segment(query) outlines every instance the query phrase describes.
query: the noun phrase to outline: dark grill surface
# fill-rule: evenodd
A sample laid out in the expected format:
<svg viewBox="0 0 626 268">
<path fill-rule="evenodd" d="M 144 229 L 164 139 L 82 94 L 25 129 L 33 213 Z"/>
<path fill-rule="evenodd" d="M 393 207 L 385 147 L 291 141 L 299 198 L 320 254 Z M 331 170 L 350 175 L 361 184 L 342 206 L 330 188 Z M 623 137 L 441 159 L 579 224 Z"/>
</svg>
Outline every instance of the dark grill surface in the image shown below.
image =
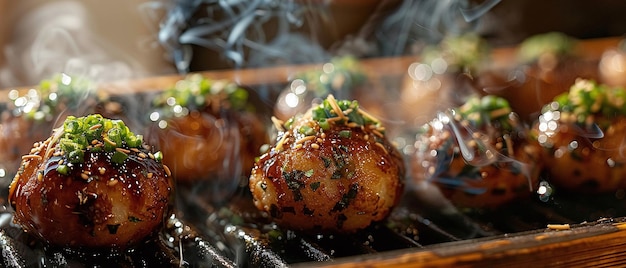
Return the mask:
<svg viewBox="0 0 626 268">
<path fill-rule="evenodd" d="M 545 229 L 548 224 L 576 224 L 599 221 L 611 221 L 613 217 L 626 216 L 626 203 L 615 195 L 582 196 L 576 195 L 555 195 L 546 202 L 535 199 L 490 211 L 456 211 L 446 212 L 434 209 L 428 209 L 429 204 L 420 203 L 421 199 L 410 191 L 406 194 L 402 203 L 387 221 L 376 224 L 367 229 L 353 235 L 319 235 L 303 234 L 286 230 L 281 230 L 256 212 L 251 206 L 249 197 L 242 191 L 228 207 L 215 209 L 197 196 L 186 200 L 189 213 L 185 215 L 190 224 L 201 227 L 198 232 L 216 239 L 211 243 L 228 245 L 225 250 L 220 251 L 223 257 L 232 261 L 233 265 L 247 267 L 275 267 L 297 265 L 307 265 L 359 256 L 365 254 L 388 253 L 400 250 L 426 250 L 444 245 L 449 242 L 456 244 L 473 239 L 486 238 L 534 230 Z"/>
</svg>

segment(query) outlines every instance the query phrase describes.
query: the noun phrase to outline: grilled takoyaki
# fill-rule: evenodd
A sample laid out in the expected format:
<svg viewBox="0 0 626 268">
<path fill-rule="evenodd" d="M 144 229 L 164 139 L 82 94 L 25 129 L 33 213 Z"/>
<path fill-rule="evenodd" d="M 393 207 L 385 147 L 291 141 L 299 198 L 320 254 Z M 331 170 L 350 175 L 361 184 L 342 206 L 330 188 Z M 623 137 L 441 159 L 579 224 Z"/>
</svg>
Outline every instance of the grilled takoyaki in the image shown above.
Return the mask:
<svg viewBox="0 0 626 268">
<path fill-rule="evenodd" d="M 362 110 L 356 101 L 336 100 L 331 94 L 323 103 L 310 109 L 306 114 L 294 117 L 285 122 L 275 119 L 279 131 L 276 142 L 258 161 L 252 171 L 249 182 L 249 186 L 257 208 L 268 213 L 279 225 L 293 230 L 308 231 L 353 232 L 368 226 L 373 222 L 383 221 L 397 203 L 403 190 L 405 170 L 402 158 L 397 149 L 387 140 L 380 122 Z"/>
<path fill-rule="evenodd" d="M 626 188 L 626 155 L 624 150 L 626 142 L 626 109 L 624 104 L 626 100 L 626 91 L 622 88 L 613 88 L 590 80 L 578 79 L 569 91 L 556 97 L 553 102 L 547 104 L 532 130 L 532 136 L 542 147 L 547 171 L 549 175 L 548 180 L 560 189 L 578 192 L 593 193 L 611 192 L 620 189 Z"/>
<path fill-rule="evenodd" d="M 413 151 L 410 156 L 413 178 L 417 182 L 430 182 L 437 186 L 452 203 L 462 208 L 494 208 L 529 195 L 536 186 L 539 170 L 536 166 L 538 152 L 534 152 L 537 147 L 530 146 L 527 140 L 527 130 L 512 111 L 507 101 L 498 97 L 488 95 L 483 97 L 471 97 L 465 105 L 439 114 L 437 118 L 424 125 L 417 135 Z"/>
<path fill-rule="evenodd" d="M 208 79 L 196 73 L 177 82 L 175 86 L 159 94 L 154 100 L 155 110 L 149 115 L 151 122 L 145 134 L 147 142 L 155 145 L 169 157 L 164 160 L 166 165 L 170 167 L 173 175 L 178 182 L 188 182 L 224 176 L 236 186 L 240 174 L 248 175 L 261 146 L 269 142 L 269 139 L 264 122 L 255 106 L 250 103 L 248 91 L 229 81 Z"/>
<path fill-rule="evenodd" d="M 140 242 L 153 233 L 161 226 L 167 214 L 173 185 L 168 168 L 162 162 L 162 153 L 152 151 L 143 142 L 142 137 L 132 133 L 122 121 L 106 119 L 96 114 L 83 117 L 68 116 L 63 125 L 55 130 L 51 137 L 43 141 L 35 143 L 31 151 L 23 156 L 21 165 L 10 187 L 8 201 L 15 210 L 15 222 L 21 225 L 25 231 L 41 238 L 49 244 L 67 247 L 112 248 L 124 248 Z"/>
</svg>

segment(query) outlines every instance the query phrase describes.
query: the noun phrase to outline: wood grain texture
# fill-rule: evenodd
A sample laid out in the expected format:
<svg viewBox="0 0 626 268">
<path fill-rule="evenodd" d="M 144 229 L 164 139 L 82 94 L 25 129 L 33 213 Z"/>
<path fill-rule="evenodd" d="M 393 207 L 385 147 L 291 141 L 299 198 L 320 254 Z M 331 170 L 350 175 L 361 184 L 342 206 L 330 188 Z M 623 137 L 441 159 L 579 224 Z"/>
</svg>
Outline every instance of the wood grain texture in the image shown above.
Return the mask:
<svg viewBox="0 0 626 268">
<path fill-rule="evenodd" d="M 542 267 L 609 266 L 624 265 L 626 254 L 626 223 L 599 222 L 590 224 L 582 224 L 567 230 L 560 230 L 548 229 L 529 232 L 456 242 L 452 242 L 435 245 L 419 250 L 403 250 L 371 255 L 365 255 L 355 258 L 339 259 L 331 263 L 315 263 L 315 267 L 338 267 L 342 268 L 357 267 L 504 267 Z M 302 264 L 293 267 L 305 267 L 310 264 Z"/>
</svg>

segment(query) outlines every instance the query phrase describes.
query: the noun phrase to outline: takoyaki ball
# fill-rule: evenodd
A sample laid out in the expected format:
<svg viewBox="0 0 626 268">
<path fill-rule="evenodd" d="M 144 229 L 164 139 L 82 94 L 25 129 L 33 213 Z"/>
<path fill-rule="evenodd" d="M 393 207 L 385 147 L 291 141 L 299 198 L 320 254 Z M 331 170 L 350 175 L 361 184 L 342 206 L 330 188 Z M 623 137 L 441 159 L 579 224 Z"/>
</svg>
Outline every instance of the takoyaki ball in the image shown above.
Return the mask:
<svg viewBox="0 0 626 268">
<path fill-rule="evenodd" d="M 414 151 L 409 155 L 415 186 L 425 182 L 435 184 L 453 204 L 461 208 L 496 208 L 514 201 L 530 196 L 537 183 L 539 168 L 535 166 L 539 154 L 537 146 L 531 146 L 527 139 L 527 130 L 512 111 L 506 100 L 495 96 L 488 95 L 481 97 L 473 96 L 467 103 L 457 108 L 441 113 L 418 132 L 414 146 Z"/>
<path fill-rule="evenodd" d="M 170 197 L 173 185 L 167 167 L 162 164 L 162 153 L 149 150 L 149 146 L 143 144 L 142 137 L 131 132 L 124 123 L 118 120 L 110 120 L 96 114 L 83 117 L 68 116 L 61 127 L 55 129 L 51 137 L 35 144 L 31 151 L 23 156 L 20 168 L 10 186 L 8 201 L 15 210 L 14 219 L 27 232 L 52 245 L 76 248 L 125 248 L 142 241 L 160 228 L 169 209 Z"/>
<path fill-rule="evenodd" d="M 297 116 L 283 123 L 275 118 L 276 125 L 279 129 L 277 139 L 269 151 L 262 155 L 252 171 L 249 182 L 255 205 L 260 210 L 268 213 L 278 225 L 289 229 L 308 232 L 350 233 L 368 227 L 371 223 L 384 220 L 398 202 L 403 190 L 405 170 L 403 160 L 397 149 L 387 140 L 380 122 L 359 108 L 357 101 L 336 100 L 331 95 L 318 106 L 316 106 L 303 115 Z"/>
<path fill-rule="evenodd" d="M 578 79 L 568 92 L 556 97 L 553 103 L 547 104 L 532 130 L 532 135 L 543 148 L 543 153 L 550 182 L 559 188 L 570 191 L 588 193 L 604 193 L 626 188 L 626 157 L 624 150 L 626 127 L 626 111 L 624 103 L 626 99 L 626 91 L 622 88 L 612 88 L 590 80 Z"/>
<path fill-rule="evenodd" d="M 512 107 L 524 122 L 531 124 L 537 117 L 545 104 L 551 102 L 554 97 L 564 92 L 580 77 L 593 79 L 597 77 L 597 62 L 582 58 L 576 53 L 577 40 L 562 33 L 556 32 L 550 32 L 529 37 L 520 44 L 517 54 L 519 66 L 510 73 L 510 86 L 498 91 L 491 91 L 490 93 L 506 98 L 510 103 Z"/>
<path fill-rule="evenodd" d="M 19 166 L 22 155 L 28 152 L 35 142 L 45 140 L 50 134 L 54 128 L 59 126 L 68 114 L 80 114 L 88 111 L 96 102 L 93 93 L 95 88 L 93 83 L 85 79 L 75 78 L 65 74 L 61 74 L 49 79 L 44 80 L 35 88 L 30 89 L 23 95 L 17 90 L 11 90 L 8 97 L 10 101 L 6 109 L 1 112 L 0 125 L 0 159 L 0 169 L 4 169 L 3 174 L 14 175 Z"/>
<path fill-rule="evenodd" d="M 466 98 L 475 92 L 475 81 L 477 76 L 484 71 L 489 57 L 490 48 L 484 39 L 474 34 L 466 34 L 457 36 L 448 36 L 435 46 L 426 46 L 419 56 L 419 60 L 409 65 L 408 72 L 403 81 L 399 97 L 401 109 L 396 109 L 398 113 L 393 117 L 401 119 L 407 124 L 403 128 L 413 131 L 428 121 L 439 111 L 448 107 L 454 107 L 464 103 Z"/>
<path fill-rule="evenodd" d="M 297 73 L 293 79 L 291 79 L 288 85 L 280 94 L 274 106 L 274 115 L 279 119 L 284 121 L 296 115 L 305 113 L 316 99 L 321 100 L 331 93 L 339 99 L 353 99 L 366 106 L 371 103 L 376 103 L 373 108 L 381 107 L 380 103 L 384 101 L 380 98 L 386 97 L 388 92 L 378 92 L 374 86 L 369 81 L 367 76 L 358 59 L 352 56 L 334 57 L 320 68 Z M 369 111 L 376 116 L 383 115 L 381 110 Z"/>
<path fill-rule="evenodd" d="M 265 121 L 262 116 L 249 100 L 249 92 L 232 82 L 223 80 L 213 80 L 195 74 L 178 81 L 174 87 L 165 91 L 155 98 L 155 109 L 149 116 L 151 121 L 146 132 L 146 140 L 160 149 L 166 155 L 165 164 L 170 167 L 177 181 L 185 183 L 222 176 L 227 176 L 236 184 L 235 178 L 242 174 L 247 177 L 261 146 L 269 142 Z M 221 171 L 229 174 L 218 175 Z"/>
</svg>

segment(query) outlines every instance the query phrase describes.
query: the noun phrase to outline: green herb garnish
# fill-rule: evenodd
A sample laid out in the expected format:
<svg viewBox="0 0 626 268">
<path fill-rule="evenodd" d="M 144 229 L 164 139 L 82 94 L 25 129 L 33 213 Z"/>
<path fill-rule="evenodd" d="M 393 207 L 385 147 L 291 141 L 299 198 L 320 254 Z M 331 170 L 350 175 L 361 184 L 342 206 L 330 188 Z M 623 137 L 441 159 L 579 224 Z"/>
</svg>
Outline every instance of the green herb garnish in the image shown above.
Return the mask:
<svg viewBox="0 0 626 268">
<path fill-rule="evenodd" d="M 468 72 L 474 71 L 479 68 L 481 63 L 489 56 L 490 48 L 485 40 L 478 35 L 471 33 L 466 34 L 446 36 L 438 45 L 425 47 L 420 56 L 420 61 L 430 65 L 434 71 L 439 68 L 436 66 L 438 60 L 444 60 L 447 73 L 459 71 Z"/>
<path fill-rule="evenodd" d="M 22 114 L 27 118 L 32 120 L 41 121 L 45 120 L 48 121 L 53 120 L 60 111 L 67 109 L 75 109 L 84 104 L 85 101 L 94 96 L 95 90 L 95 83 L 87 79 L 79 77 L 75 77 L 62 73 L 64 74 L 58 74 L 49 79 L 42 80 L 39 84 L 38 88 L 29 90 L 25 95 L 20 96 L 17 90 L 11 91 L 9 97 L 15 107 L 15 113 Z"/>
<path fill-rule="evenodd" d="M 224 109 L 231 108 L 237 110 L 248 110 L 253 108 L 248 103 L 248 92 L 233 82 L 222 80 L 214 80 L 204 77 L 199 74 L 193 74 L 177 82 L 173 87 L 166 90 L 155 98 L 154 105 L 159 108 L 166 108 L 163 114 L 178 116 L 183 116 L 191 110 L 201 110 L 207 108 Z"/>
<path fill-rule="evenodd" d="M 585 124 L 596 123 L 602 127 L 609 123 L 597 121 L 602 120 L 610 120 L 617 116 L 626 116 L 626 89 L 619 87 L 613 88 L 603 84 L 599 84 L 592 80 L 578 79 L 568 92 L 563 93 L 554 98 L 554 103 L 544 106 L 543 113 L 552 110 L 558 110 L 564 113 L 560 118 L 573 118 L 577 124 Z"/>
<path fill-rule="evenodd" d="M 350 101 L 348 100 L 336 100 L 332 97 L 329 97 L 312 110 L 312 118 L 319 123 L 323 130 L 328 123 L 328 119 L 335 118 L 341 118 L 341 120 L 332 121 L 336 123 L 338 122 L 346 124 L 351 123 L 356 123 L 357 126 L 372 125 L 380 126 L 380 122 L 376 119 L 366 114 L 359 108 L 359 103 L 355 100 Z M 340 110 L 341 114 L 338 114 Z"/>
<path fill-rule="evenodd" d="M 539 59 L 539 57 L 545 54 L 551 54 L 558 57 L 569 55 L 573 53 L 573 49 L 577 41 L 577 40 L 565 34 L 558 32 L 548 32 L 550 33 L 538 34 L 530 37 L 524 40 L 520 45 L 518 56 L 519 60 L 526 63 L 535 61 Z"/>
<path fill-rule="evenodd" d="M 491 95 L 487 95 L 482 97 L 474 96 L 469 98 L 466 103 L 456 110 L 463 120 L 467 120 L 473 126 L 478 127 L 487 124 L 498 122 L 501 127 L 506 130 L 512 130 L 513 126 L 511 125 L 509 116 L 512 110 L 507 100 L 503 98 Z"/>
<path fill-rule="evenodd" d="M 350 56 L 332 58 L 330 62 L 326 63 L 321 70 L 313 70 L 297 74 L 294 80 L 299 79 L 303 81 L 306 88 L 316 96 L 321 97 L 342 91 L 349 91 L 362 84 L 366 81 L 366 77 L 365 73 L 360 66 L 357 58 Z"/>
<path fill-rule="evenodd" d="M 136 135 L 120 120 L 115 120 L 104 118 L 98 114 L 82 117 L 68 116 L 62 127 L 56 130 L 53 143 L 56 142 L 56 150 L 59 154 L 66 164 L 58 165 L 57 172 L 65 175 L 69 174 L 70 168 L 72 164 L 84 163 L 84 156 L 86 151 L 98 152 L 102 151 L 107 152 L 112 152 L 111 161 L 117 164 L 121 164 L 128 158 L 128 154 L 123 151 L 135 148 L 141 148 L 143 141 L 142 135 Z M 158 162 L 162 158 L 161 153 L 157 152 L 154 157 Z"/>
</svg>

